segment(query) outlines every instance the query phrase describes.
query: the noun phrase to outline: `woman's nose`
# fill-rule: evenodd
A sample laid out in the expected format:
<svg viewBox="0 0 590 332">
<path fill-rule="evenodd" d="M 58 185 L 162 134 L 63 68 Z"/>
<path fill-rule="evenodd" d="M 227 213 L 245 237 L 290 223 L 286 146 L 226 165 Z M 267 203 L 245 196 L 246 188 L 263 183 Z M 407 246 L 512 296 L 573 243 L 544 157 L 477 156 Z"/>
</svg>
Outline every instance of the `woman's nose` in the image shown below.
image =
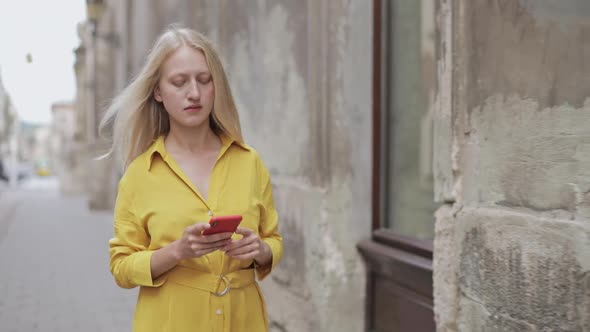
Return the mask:
<svg viewBox="0 0 590 332">
<path fill-rule="evenodd" d="M 192 99 L 197 99 L 197 101 L 200 97 L 200 93 L 199 88 L 197 82 L 191 82 L 190 87 L 189 85 L 188 97 Z"/>
</svg>

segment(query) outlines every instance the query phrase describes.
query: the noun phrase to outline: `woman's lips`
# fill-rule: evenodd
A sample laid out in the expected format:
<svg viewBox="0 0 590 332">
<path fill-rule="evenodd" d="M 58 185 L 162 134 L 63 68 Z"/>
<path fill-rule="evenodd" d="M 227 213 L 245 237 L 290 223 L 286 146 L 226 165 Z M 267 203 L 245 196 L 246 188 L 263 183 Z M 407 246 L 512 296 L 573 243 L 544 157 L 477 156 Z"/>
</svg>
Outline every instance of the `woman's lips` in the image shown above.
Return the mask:
<svg viewBox="0 0 590 332">
<path fill-rule="evenodd" d="M 202 106 L 192 106 L 188 107 L 184 109 L 185 111 L 194 112 L 200 111 L 202 108 Z"/>
</svg>

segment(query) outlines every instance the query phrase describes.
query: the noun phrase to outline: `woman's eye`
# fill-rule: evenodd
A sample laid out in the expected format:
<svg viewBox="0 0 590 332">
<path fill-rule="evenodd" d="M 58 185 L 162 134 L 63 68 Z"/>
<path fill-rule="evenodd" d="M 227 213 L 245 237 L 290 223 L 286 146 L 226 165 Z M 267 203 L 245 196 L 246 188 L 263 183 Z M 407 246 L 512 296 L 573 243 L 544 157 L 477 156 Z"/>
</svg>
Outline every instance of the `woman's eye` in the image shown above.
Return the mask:
<svg viewBox="0 0 590 332">
<path fill-rule="evenodd" d="M 181 87 L 184 83 L 184 81 L 173 81 L 172 84 L 177 87 Z"/>
<path fill-rule="evenodd" d="M 197 81 L 202 84 L 206 84 L 210 82 L 211 82 L 211 75 L 201 75 L 197 76 Z"/>
</svg>

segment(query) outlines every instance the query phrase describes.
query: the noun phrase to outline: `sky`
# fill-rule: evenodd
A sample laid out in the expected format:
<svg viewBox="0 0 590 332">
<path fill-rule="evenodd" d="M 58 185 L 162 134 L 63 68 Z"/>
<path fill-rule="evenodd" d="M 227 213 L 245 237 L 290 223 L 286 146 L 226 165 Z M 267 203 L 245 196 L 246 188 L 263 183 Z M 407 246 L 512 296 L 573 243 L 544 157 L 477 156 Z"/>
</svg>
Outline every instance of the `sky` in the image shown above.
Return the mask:
<svg viewBox="0 0 590 332">
<path fill-rule="evenodd" d="M 4 85 L 10 96 L 20 118 L 26 122 L 47 123 L 51 120 L 51 103 L 58 101 L 75 100 L 74 50 L 81 43 L 77 34 L 77 24 L 86 19 L 85 0 L 0 0 L 0 75 Z M 32 63 L 27 62 L 27 53 L 32 55 Z"/>
</svg>

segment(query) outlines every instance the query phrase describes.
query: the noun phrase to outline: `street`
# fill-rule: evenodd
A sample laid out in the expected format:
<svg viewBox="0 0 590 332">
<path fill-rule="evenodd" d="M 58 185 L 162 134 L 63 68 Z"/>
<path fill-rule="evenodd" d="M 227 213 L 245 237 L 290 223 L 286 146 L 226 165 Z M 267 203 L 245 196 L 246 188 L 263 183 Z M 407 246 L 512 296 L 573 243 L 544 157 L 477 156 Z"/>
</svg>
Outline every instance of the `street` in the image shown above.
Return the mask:
<svg viewBox="0 0 590 332">
<path fill-rule="evenodd" d="M 58 331 L 62 332 L 75 331 L 131 331 L 134 307 L 137 291 L 121 289 L 115 283 L 109 271 L 108 241 L 112 234 L 112 214 L 92 212 L 87 209 L 85 200 L 81 197 L 61 197 L 58 192 L 58 183 L 53 177 L 29 179 L 16 190 L 10 190 L 4 187 L 0 188 L 0 328 L 2 332 Z"/>
</svg>

